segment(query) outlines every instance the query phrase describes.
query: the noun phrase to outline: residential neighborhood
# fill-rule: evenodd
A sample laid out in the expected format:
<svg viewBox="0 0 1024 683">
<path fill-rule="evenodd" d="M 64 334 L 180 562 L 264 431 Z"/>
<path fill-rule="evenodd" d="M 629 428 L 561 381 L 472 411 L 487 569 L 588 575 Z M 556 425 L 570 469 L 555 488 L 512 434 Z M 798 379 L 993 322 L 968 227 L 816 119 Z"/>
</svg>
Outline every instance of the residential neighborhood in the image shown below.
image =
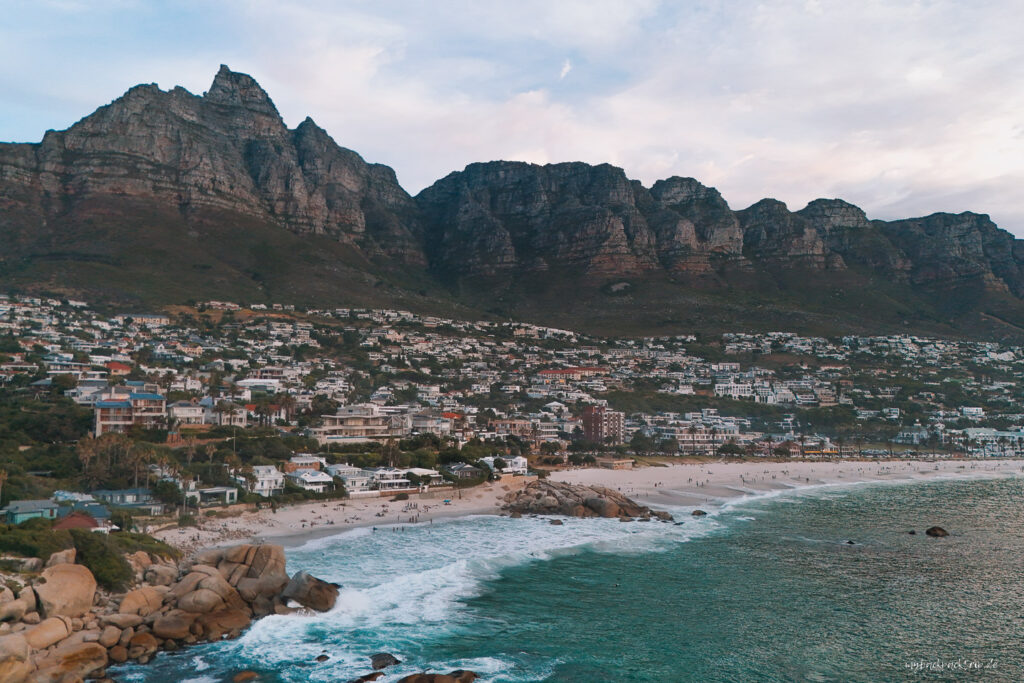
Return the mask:
<svg viewBox="0 0 1024 683">
<path fill-rule="evenodd" d="M 55 499 L 18 499 L 15 493 L 47 491 L 47 480 L 79 483 L 80 503 L 109 518 L 111 508 L 158 516 L 167 510 L 233 504 L 247 496 L 376 496 L 583 464 L 618 467 L 638 456 L 804 458 L 1010 456 L 1024 450 L 1024 423 L 1017 383 L 1024 371 L 1024 349 L 994 343 L 891 336 L 816 338 L 781 332 L 608 339 L 524 323 L 452 320 L 397 310 L 336 309 L 312 310 L 211 301 L 169 312 L 100 313 L 81 301 L 0 295 L 0 389 L 8 406 L 57 408 L 85 429 L 70 426 L 45 449 L 69 452 L 64 472 L 36 467 L 26 455 L 41 451 L 44 441 L 7 426 L 2 441 L 7 485 L 1 492 L 8 521 L 68 513 Z M 256 451 L 273 442 L 273 454 Z"/>
</svg>

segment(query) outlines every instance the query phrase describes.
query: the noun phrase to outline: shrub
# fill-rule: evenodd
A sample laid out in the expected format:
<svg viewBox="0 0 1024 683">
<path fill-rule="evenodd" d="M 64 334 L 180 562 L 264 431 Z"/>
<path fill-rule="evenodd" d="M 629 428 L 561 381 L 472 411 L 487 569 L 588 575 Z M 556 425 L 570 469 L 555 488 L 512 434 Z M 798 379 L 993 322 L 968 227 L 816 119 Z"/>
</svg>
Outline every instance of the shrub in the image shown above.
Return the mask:
<svg viewBox="0 0 1024 683">
<path fill-rule="evenodd" d="M 394 502 L 401 501 L 405 501 L 409 500 L 409 493 L 399 493 L 394 496 L 391 500 Z"/>
<path fill-rule="evenodd" d="M 53 531 L 46 520 L 34 519 L 26 522 L 19 526 L 0 525 L 0 552 L 10 552 L 26 557 L 36 557 L 45 561 L 54 553 L 72 547 L 72 541 L 70 535 L 65 531 Z"/>
<path fill-rule="evenodd" d="M 152 555 L 178 559 L 182 555 L 179 550 L 147 534 L 121 532 L 110 535 L 119 550 L 124 553 L 132 553 L 142 550 Z"/>
<path fill-rule="evenodd" d="M 196 526 L 196 520 L 194 516 L 190 514 L 181 514 L 178 518 L 178 527 Z"/>
<path fill-rule="evenodd" d="M 70 534 L 77 552 L 77 561 L 87 567 L 93 574 L 98 584 L 109 590 L 119 591 L 126 589 L 133 577 L 131 568 L 114 541 L 108 535 L 81 529 L 71 529 Z"/>
</svg>

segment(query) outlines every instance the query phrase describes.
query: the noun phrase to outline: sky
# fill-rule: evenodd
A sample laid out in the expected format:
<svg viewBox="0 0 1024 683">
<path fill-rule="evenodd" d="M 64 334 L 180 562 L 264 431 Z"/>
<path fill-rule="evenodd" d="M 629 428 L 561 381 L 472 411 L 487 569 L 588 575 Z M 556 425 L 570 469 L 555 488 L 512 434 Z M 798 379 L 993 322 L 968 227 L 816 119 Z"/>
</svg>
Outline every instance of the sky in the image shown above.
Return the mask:
<svg viewBox="0 0 1024 683">
<path fill-rule="evenodd" d="M 863 208 L 870 218 L 887 219 L 969 210 L 990 214 L 999 225 L 1024 238 L 1024 41 L 1022 0 L 919 1 L 829 0 L 730 1 L 672 0 L 411 0 L 289 1 L 0 0 L 0 141 L 36 142 L 46 129 L 63 129 L 141 82 L 205 92 L 221 63 L 252 76 L 266 89 L 291 128 L 309 115 L 340 144 L 393 169 L 411 194 L 471 162 L 504 159 L 543 163 L 574 161 L 612 163 L 647 185 L 672 175 L 690 176 L 719 189 L 734 210 L 771 196 L 797 210 L 817 197 L 840 197 Z"/>
</svg>

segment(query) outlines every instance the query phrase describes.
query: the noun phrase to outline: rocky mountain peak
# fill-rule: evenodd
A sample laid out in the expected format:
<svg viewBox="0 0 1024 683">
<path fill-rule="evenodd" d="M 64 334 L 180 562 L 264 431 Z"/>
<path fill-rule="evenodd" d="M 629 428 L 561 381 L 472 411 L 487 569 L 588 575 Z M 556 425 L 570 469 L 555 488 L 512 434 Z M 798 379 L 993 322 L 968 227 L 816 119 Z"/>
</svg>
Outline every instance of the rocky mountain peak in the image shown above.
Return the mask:
<svg viewBox="0 0 1024 683">
<path fill-rule="evenodd" d="M 725 203 L 719 192 L 714 188 L 705 186 L 694 178 L 674 176 L 667 179 L 656 181 L 650 190 L 652 197 L 658 201 L 668 205 L 689 203 L 693 201 L 710 200 Z"/>
<path fill-rule="evenodd" d="M 865 228 L 869 227 L 869 222 L 863 210 L 856 206 L 840 199 L 823 199 L 819 198 L 812 201 L 803 209 L 796 213 L 809 220 L 814 228 L 822 234 L 827 234 L 837 228 Z"/>
<path fill-rule="evenodd" d="M 228 106 L 241 107 L 257 113 L 273 116 L 279 118 L 279 113 L 266 91 L 248 74 L 231 71 L 227 66 L 222 64 L 209 90 L 205 94 L 203 98 L 209 102 Z"/>
</svg>

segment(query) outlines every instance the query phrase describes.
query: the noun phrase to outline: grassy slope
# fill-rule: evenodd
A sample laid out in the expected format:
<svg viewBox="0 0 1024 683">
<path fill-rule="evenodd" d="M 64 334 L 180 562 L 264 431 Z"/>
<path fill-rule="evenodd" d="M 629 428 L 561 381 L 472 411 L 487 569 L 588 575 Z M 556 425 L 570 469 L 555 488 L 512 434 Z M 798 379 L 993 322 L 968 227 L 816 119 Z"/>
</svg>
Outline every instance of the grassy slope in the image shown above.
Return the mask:
<svg viewBox="0 0 1024 683">
<path fill-rule="evenodd" d="M 757 271 L 731 270 L 700 278 L 655 274 L 641 278 L 588 278 L 583 273 L 567 271 L 532 273 L 501 281 L 464 281 L 455 289 L 444 288 L 423 269 L 367 260 L 356 248 L 323 236 L 293 234 L 275 225 L 238 214 L 209 210 L 188 215 L 118 197 L 115 205 L 96 200 L 75 206 L 75 221 L 54 222 L 8 250 L 0 277 L 3 285 L 110 302 L 124 306 L 153 306 L 217 298 L 242 302 L 287 302 L 315 306 L 397 307 L 463 318 L 492 317 L 519 319 L 602 334 L 628 335 L 747 330 L 784 330 L 815 334 L 914 332 L 944 336 L 1024 339 L 1024 302 L 968 283 L 952 291 L 927 291 L 881 277 L 866 268 L 822 272 L 766 267 Z M 610 285 L 625 282 L 630 286 L 614 293 Z"/>
</svg>

